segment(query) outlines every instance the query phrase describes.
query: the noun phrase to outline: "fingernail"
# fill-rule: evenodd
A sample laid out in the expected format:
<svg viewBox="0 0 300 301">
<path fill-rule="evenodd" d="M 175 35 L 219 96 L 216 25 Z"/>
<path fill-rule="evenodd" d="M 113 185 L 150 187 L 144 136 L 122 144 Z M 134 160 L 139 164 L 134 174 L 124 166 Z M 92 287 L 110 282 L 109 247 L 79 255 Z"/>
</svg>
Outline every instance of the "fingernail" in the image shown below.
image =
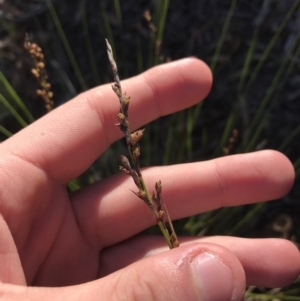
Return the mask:
<svg viewBox="0 0 300 301">
<path fill-rule="evenodd" d="M 200 289 L 200 300 L 218 301 L 223 300 L 234 300 L 233 295 L 234 291 L 233 282 L 233 276 L 231 271 L 229 267 L 224 264 L 219 258 L 214 255 L 210 253 L 201 253 L 196 257 L 192 259 L 191 265 L 196 286 Z"/>
</svg>

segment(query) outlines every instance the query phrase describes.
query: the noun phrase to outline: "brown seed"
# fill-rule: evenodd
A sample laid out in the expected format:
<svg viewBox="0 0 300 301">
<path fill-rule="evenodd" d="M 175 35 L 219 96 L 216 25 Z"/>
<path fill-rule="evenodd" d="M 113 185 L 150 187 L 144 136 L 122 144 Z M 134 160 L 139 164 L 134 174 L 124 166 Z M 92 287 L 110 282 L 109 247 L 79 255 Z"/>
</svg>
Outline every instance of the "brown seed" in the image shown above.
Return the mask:
<svg viewBox="0 0 300 301">
<path fill-rule="evenodd" d="M 135 147 L 133 151 L 133 154 L 134 160 L 138 159 L 138 158 L 140 155 L 140 147 L 138 146 L 139 147 Z"/>
<path fill-rule="evenodd" d="M 143 130 L 139 130 L 132 133 L 131 136 L 131 143 L 133 146 L 143 137 L 144 129 Z"/>
<path fill-rule="evenodd" d="M 43 90 L 37 89 L 36 91 L 37 95 L 42 96 L 46 95 L 45 94 L 45 90 Z"/>
<path fill-rule="evenodd" d="M 158 212 L 158 216 L 160 220 L 162 220 L 164 216 L 164 211 L 163 210 L 159 210 Z"/>
<path fill-rule="evenodd" d="M 38 71 L 38 70 L 33 68 L 31 71 L 32 73 L 35 77 L 39 77 L 40 75 Z"/>
<path fill-rule="evenodd" d="M 179 246 L 179 242 L 175 233 L 173 232 L 172 231 L 170 238 L 170 242 L 171 240 L 172 245 L 174 248 Z"/>
<path fill-rule="evenodd" d="M 123 124 L 126 118 L 124 114 L 120 112 L 118 114 L 118 119 L 121 124 Z"/>
<path fill-rule="evenodd" d="M 39 62 L 37 65 L 38 68 L 43 69 L 45 66 L 46 65 L 42 62 Z"/>
<path fill-rule="evenodd" d="M 161 195 L 162 187 L 160 179 L 157 183 L 156 181 L 155 188 L 158 196 L 160 196 Z"/>
<path fill-rule="evenodd" d="M 119 166 L 119 170 L 127 174 L 128 174 L 132 173 L 127 169 L 122 166 Z"/>
<path fill-rule="evenodd" d="M 146 198 L 146 196 L 147 196 L 145 191 L 141 189 L 140 189 L 138 193 L 137 194 L 142 198 Z"/>
<path fill-rule="evenodd" d="M 123 167 L 127 169 L 127 170 L 131 170 L 131 167 L 129 161 L 124 155 L 120 155 L 121 162 Z"/>
<path fill-rule="evenodd" d="M 129 104 L 130 97 L 129 97 L 124 94 L 123 95 L 123 103 L 127 108 Z"/>
</svg>

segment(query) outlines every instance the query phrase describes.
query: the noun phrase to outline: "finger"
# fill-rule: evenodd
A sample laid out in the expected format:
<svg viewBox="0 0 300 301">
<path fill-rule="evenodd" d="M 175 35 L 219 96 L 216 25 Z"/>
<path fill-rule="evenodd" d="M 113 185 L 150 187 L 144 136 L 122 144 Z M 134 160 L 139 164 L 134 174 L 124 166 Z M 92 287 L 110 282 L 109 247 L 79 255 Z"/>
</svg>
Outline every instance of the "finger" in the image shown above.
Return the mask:
<svg viewBox="0 0 300 301">
<path fill-rule="evenodd" d="M 300 253 L 294 244 L 287 240 L 281 239 L 251 239 L 231 237 L 212 236 L 214 237 L 191 238 L 193 237 L 180 237 L 181 246 L 191 243 L 213 243 L 225 247 L 235 254 L 241 263 L 245 272 L 247 285 L 261 286 L 266 287 L 282 287 L 288 285 L 294 281 L 300 273 Z M 100 275 L 104 276 L 123 268 L 139 260 L 167 250 L 166 244 L 162 237 L 158 236 L 138 236 L 131 239 L 105 249 L 101 252 Z"/>
<path fill-rule="evenodd" d="M 46 289 L 46 288 L 18 288 L 19 295 L 23 291 L 27 291 L 25 296 L 32 301 L 39 300 L 59 300 L 63 301 L 68 300 L 78 301 L 93 300 L 98 300 L 100 295 L 100 300 L 132 300 L 163 301 L 167 300 L 178 301 L 208 300 L 212 301 L 227 300 L 242 300 L 245 287 L 245 279 L 243 269 L 236 257 L 231 252 L 224 248 L 211 244 L 190 244 L 140 261 L 117 272 L 96 281 L 72 287 Z M 13 287 L 9 286 L 11 291 L 4 291 L 5 296 L 11 296 Z M 9 300 L 28 300 L 24 299 L 10 298 Z"/>
<path fill-rule="evenodd" d="M 92 163 L 112 142 L 121 137 L 121 132 L 115 126 L 119 109 L 119 100 L 112 90 L 110 85 L 98 87 L 82 94 L 48 114 L 3 143 L 0 147 L 40 167 L 53 177 L 61 181 L 66 182 L 76 177 L 87 169 Z M 194 58 L 190 58 L 155 67 L 138 76 L 122 82 L 123 89 L 132 98 L 129 110 L 131 127 L 134 129 L 143 125 L 160 116 L 166 115 L 193 105 L 202 100 L 208 93 L 211 87 L 212 78 L 208 67 L 202 62 Z"/>
<path fill-rule="evenodd" d="M 13 238 L 10 230 L 7 224 L 4 220 L 2 215 L 0 215 L 0 263 L 1 268 L 0 277 L 0 283 L 10 283 L 24 285 L 26 284 L 25 276 L 23 271 L 22 266 L 16 245 Z M 1 297 L 1 292 L 0 295 Z"/>
<path fill-rule="evenodd" d="M 275 199 L 285 195 L 292 186 L 294 175 L 293 167 L 286 157 L 276 151 L 262 151 L 254 153 L 230 156 L 205 162 L 150 168 L 143 172 L 150 193 L 156 180 L 162 180 L 162 195 L 172 219 L 176 219 L 223 207 L 246 204 Z M 93 239 L 93 243 L 108 246 L 128 238 L 154 224 L 155 219 L 147 206 L 131 192 L 136 190 L 131 178 L 120 174 L 73 194 L 73 205 L 79 222 L 86 237 Z"/>
<path fill-rule="evenodd" d="M 290 241 L 282 239 L 250 239 L 230 237 L 208 237 L 203 239 L 204 242 L 214 243 L 221 242 L 220 244 L 233 252 L 238 258 L 242 264 L 247 276 L 247 284 L 252 284 L 257 286 L 272 287 L 281 287 L 289 285 L 297 278 L 300 273 L 300 253 L 296 246 Z"/>
</svg>

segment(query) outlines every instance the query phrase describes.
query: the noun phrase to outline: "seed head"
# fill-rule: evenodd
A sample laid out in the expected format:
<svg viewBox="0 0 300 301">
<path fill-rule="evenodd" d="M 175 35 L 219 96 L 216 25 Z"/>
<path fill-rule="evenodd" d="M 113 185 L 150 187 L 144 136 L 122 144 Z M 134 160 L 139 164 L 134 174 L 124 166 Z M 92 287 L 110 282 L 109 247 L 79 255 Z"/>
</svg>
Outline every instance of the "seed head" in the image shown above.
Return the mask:
<svg viewBox="0 0 300 301">
<path fill-rule="evenodd" d="M 143 130 L 139 130 L 132 133 L 131 136 L 131 143 L 133 146 L 143 137 L 144 129 Z"/>
</svg>

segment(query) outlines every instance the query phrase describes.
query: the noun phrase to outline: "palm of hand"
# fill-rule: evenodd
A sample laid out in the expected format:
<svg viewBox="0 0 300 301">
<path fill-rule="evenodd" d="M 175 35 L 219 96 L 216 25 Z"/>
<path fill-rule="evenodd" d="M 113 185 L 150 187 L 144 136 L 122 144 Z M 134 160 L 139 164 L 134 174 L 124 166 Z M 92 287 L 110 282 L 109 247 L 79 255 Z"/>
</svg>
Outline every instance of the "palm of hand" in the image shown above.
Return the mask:
<svg viewBox="0 0 300 301">
<path fill-rule="evenodd" d="M 23 270 L 29 285 L 58 286 L 84 282 L 97 278 L 99 262 L 99 249 L 89 244 L 88 238 L 84 237 L 76 218 L 68 193 L 64 185 L 53 180 L 40 168 L 19 158 L 11 156 L 7 163 L 5 177 L 11 180 L 6 183 L 6 189 L 10 191 L 9 199 L 2 198 L 2 214 L 1 227 L 2 239 L 10 242 L 10 250 L 2 255 L 2 260 L 11 263 L 13 267 L 18 266 L 18 271 L 9 269 L 0 275 L 3 282 L 24 283 Z M 25 180 L 18 184 L 20 170 L 25 176 Z M 18 253 L 14 246 L 14 241 L 18 250 L 22 265 L 19 265 Z M 10 186 L 21 188 L 17 190 L 10 190 Z M 8 229 L 5 224 L 3 218 L 7 221 Z"/>
</svg>

